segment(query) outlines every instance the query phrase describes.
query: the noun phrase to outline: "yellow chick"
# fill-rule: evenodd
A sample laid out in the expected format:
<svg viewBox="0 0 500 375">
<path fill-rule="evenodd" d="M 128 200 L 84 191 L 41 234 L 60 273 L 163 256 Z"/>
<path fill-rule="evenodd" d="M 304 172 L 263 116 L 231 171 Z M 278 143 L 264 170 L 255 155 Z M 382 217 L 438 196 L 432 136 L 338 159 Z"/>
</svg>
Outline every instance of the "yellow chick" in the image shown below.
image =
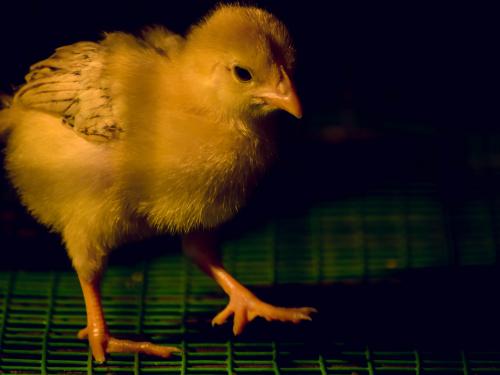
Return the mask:
<svg viewBox="0 0 500 375">
<path fill-rule="evenodd" d="M 101 42 L 82 42 L 58 48 L 52 56 L 32 66 L 23 85 L 0 113 L 0 131 L 7 134 L 6 169 L 24 204 L 37 219 L 61 235 L 81 284 L 87 312 L 87 326 L 78 333 L 79 338 L 88 338 L 95 361 L 103 362 L 107 352 L 137 352 L 168 357 L 176 348 L 114 338 L 108 331 L 100 300 L 100 281 L 108 253 L 122 242 L 165 232 L 182 235 L 185 252 L 222 287 L 229 297 L 229 305 L 213 319 L 213 324 L 221 324 L 234 314 L 233 332 L 238 335 L 247 323 L 258 316 L 266 319 L 296 322 L 310 318 L 313 308 L 281 308 L 262 302 L 228 273 L 219 261 L 212 229 L 231 218 L 238 210 L 273 155 L 273 144 L 269 130 L 269 113 L 279 108 L 301 118 L 301 106 L 290 77 L 294 63 L 294 50 L 286 27 L 270 13 L 254 7 L 226 5 L 218 7 L 182 37 L 160 27 L 147 29 L 140 38 L 123 33 L 109 33 Z"/>
</svg>

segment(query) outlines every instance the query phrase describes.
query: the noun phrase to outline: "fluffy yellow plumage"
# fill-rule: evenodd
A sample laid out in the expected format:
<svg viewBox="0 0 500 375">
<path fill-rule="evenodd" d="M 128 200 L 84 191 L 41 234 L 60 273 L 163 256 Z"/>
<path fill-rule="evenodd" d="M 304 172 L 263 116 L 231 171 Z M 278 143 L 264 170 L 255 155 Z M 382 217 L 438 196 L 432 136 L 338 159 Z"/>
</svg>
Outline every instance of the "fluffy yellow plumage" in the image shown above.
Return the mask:
<svg viewBox="0 0 500 375">
<path fill-rule="evenodd" d="M 80 279 L 87 307 L 88 326 L 78 335 L 89 339 L 95 359 L 103 362 L 106 351 L 138 351 L 166 356 L 176 349 L 115 339 L 108 333 L 100 305 L 99 280 L 107 253 L 123 241 L 160 232 L 182 233 L 187 253 L 224 288 L 231 298 L 229 306 L 213 320 L 222 324 L 231 314 L 235 314 L 234 333 L 240 333 L 247 321 L 256 317 L 293 321 L 308 319 L 312 308 L 284 309 L 265 304 L 228 275 L 214 256 L 214 243 L 208 231 L 235 215 L 272 156 L 273 150 L 267 114 L 276 109 L 283 109 L 300 118 L 301 107 L 289 77 L 293 68 L 294 53 L 286 27 L 268 12 L 253 7 L 221 6 L 190 30 L 185 38 L 158 27 L 146 30 L 141 39 L 122 33 L 110 33 L 99 43 L 83 42 L 59 48 L 53 56 L 32 66 L 24 85 L 15 94 L 10 106 L 0 112 L 0 129 L 9 132 L 6 162 L 7 171 L 23 202 L 36 218 L 62 235 L 66 248 Z"/>
</svg>

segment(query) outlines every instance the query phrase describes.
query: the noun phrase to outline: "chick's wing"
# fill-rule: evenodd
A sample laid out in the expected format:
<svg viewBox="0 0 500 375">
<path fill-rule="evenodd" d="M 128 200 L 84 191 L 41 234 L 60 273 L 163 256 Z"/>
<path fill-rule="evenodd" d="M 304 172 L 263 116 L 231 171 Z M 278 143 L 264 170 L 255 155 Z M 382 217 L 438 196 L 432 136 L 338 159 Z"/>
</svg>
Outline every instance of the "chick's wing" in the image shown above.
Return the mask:
<svg viewBox="0 0 500 375">
<path fill-rule="evenodd" d="M 113 115 L 112 101 L 109 91 L 101 77 L 103 64 L 103 47 L 99 44 L 91 42 L 81 42 L 58 48 L 52 56 L 31 66 L 30 71 L 26 76 L 26 84 L 20 88 L 14 99 L 14 104 L 19 103 L 26 107 L 61 116 L 62 123 L 72 128 L 79 135 L 91 140 L 100 141 L 105 141 L 118 138 L 124 130 L 116 121 Z"/>
</svg>

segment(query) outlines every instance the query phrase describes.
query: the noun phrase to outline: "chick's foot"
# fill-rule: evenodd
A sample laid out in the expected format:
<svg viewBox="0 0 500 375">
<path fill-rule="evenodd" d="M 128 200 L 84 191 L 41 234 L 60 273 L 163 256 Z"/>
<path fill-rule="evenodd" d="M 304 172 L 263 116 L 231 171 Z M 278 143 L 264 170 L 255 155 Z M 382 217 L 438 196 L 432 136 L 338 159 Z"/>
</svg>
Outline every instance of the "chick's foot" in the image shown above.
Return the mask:
<svg viewBox="0 0 500 375">
<path fill-rule="evenodd" d="M 101 363 L 105 362 L 105 353 L 140 353 L 167 358 L 174 352 L 180 352 L 181 350 L 177 348 L 157 345 L 149 342 L 142 342 L 115 338 L 106 333 L 96 331 L 89 335 L 88 326 L 79 331 L 77 335 L 78 339 L 88 339 L 92 352 L 94 358 L 97 362 Z"/>
<path fill-rule="evenodd" d="M 229 317 L 234 314 L 233 333 L 238 336 L 243 330 L 246 324 L 251 321 L 256 317 L 261 317 L 269 321 L 277 320 L 279 321 L 297 323 L 303 320 L 311 320 L 310 315 L 318 310 L 310 307 L 291 308 L 279 307 L 271 305 L 260 300 L 248 290 L 243 287 L 232 290 L 230 294 L 230 301 L 226 308 L 218 314 L 212 321 L 212 325 L 220 325 L 226 322 Z"/>
</svg>

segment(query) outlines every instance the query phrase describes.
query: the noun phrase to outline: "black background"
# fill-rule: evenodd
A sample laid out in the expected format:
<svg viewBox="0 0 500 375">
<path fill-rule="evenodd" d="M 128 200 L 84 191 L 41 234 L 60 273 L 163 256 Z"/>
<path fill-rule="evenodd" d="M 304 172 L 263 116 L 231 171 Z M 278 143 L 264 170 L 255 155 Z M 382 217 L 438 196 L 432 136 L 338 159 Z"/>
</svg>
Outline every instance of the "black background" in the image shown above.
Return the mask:
<svg viewBox="0 0 500 375">
<path fill-rule="evenodd" d="M 390 121 L 411 122 L 440 127 L 473 127 L 491 125 L 484 114 L 491 111 L 494 101 L 490 94 L 495 91 L 494 76 L 496 69 L 493 61 L 498 45 L 498 24 L 493 7 L 486 3 L 432 2 L 335 2 L 314 1 L 258 1 L 250 3 L 268 8 L 287 24 L 297 45 L 299 64 L 297 74 L 297 82 L 306 111 L 306 116 L 318 111 L 334 113 L 345 107 L 353 108 L 372 124 Z M 99 39 L 102 32 L 120 30 L 134 32 L 149 24 L 164 24 L 174 31 L 183 33 L 193 23 L 200 19 L 216 3 L 212 1 L 149 1 L 125 2 L 113 0 L 109 1 L 31 1 L 8 2 L 1 7 L 0 33 L 2 40 L 2 54 L 0 76 L 0 89 L 7 91 L 9 86 L 22 83 L 22 78 L 30 64 L 48 56 L 58 46 L 78 41 Z"/>
</svg>

